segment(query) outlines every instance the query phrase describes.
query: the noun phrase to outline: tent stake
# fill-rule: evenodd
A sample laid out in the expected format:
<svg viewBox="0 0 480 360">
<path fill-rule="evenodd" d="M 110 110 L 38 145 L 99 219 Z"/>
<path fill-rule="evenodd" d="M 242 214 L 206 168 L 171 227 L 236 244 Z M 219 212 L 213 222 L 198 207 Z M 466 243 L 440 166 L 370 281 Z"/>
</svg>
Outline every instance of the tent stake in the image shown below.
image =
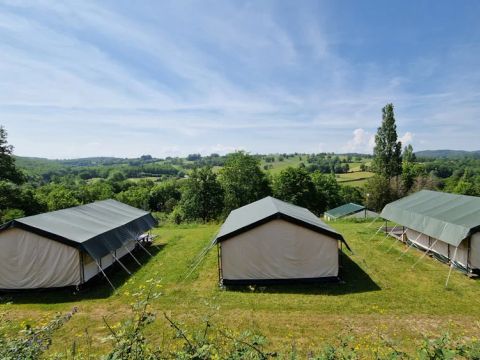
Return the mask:
<svg viewBox="0 0 480 360">
<path fill-rule="evenodd" d="M 141 264 L 133 254 L 128 248 L 129 247 L 125 246 L 124 247 L 136 262 L 137 264 L 141 266 Z"/>
<path fill-rule="evenodd" d="M 116 257 L 114 253 L 111 253 L 112 256 L 121 266 L 130 276 L 131 274 L 131 273 L 120 260 Z"/>
<path fill-rule="evenodd" d="M 96 258 L 95 261 L 99 269 L 104 276 L 107 281 L 110 285 L 115 292 L 116 290 L 116 289 L 105 273 L 102 268 L 99 264 Z"/>
<path fill-rule="evenodd" d="M 427 249 L 420 259 L 419 259 L 412 265 L 412 269 L 424 258 L 433 247 L 436 243 L 438 240 L 437 238 L 432 245 Z"/>
<path fill-rule="evenodd" d="M 455 261 L 458 248 L 458 245 L 455 249 L 453 259 L 452 258 L 451 263 L 448 275 L 446 280 L 445 287 L 446 289 L 448 285 L 448 284 L 451 274 L 454 265 L 454 261 Z"/>
</svg>

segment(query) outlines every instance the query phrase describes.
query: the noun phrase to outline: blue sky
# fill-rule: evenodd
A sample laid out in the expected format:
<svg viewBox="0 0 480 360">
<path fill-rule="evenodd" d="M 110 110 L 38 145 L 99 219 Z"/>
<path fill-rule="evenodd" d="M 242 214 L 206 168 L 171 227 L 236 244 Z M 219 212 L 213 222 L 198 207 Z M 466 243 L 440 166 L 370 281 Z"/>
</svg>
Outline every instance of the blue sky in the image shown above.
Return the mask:
<svg viewBox="0 0 480 360">
<path fill-rule="evenodd" d="M 371 152 L 374 132 L 381 122 L 381 108 L 387 103 L 394 102 L 399 135 L 405 144 L 411 142 L 416 150 L 448 148 L 479 150 L 480 111 L 480 1 L 342 1 L 116 1 L 92 2 L 0 1 L 0 123 L 6 127 L 16 154 L 54 158 L 97 156 L 133 157 L 148 153 L 157 156 L 222 153 L 242 148 L 253 153 L 346 151 Z"/>
</svg>

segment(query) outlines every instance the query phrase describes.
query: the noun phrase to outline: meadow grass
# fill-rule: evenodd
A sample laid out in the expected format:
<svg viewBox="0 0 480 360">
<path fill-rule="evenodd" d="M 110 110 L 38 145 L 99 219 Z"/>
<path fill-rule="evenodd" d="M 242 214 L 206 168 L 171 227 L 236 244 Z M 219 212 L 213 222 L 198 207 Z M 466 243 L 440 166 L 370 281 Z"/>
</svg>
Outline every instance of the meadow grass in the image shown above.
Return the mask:
<svg viewBox="0 0 480 360">
<path fill-rule="evenodd" d="M 103 317 L 113 324 L 128 316 L 132 295 L 141 286 L 148 286 L 150 279 L 161 279 L 163 295 L 152 302 L 153 309 L 160 314 L 165 312 L 188 328 L 199 327 L 207 316 L 216 327 L 226 327 L 239 332 L 248 328 L 259 331 L 268 337 L 270 348 L 277 350 L 290 348 L 294 344 L 301 353 L 322 347 L 326 343 L 335 343 L 342 334 L 354 334 L 358 347 L 367 354 L 379 344 L 381 338 L 391 339 L 400 349 L 412 352 L 423 336 L 436 336 L 448 331 L 459 336 L 474 337 L 478 332 L 478 320 L 480 316 L 480 283 L 456 271 L 452 274 L 448 290 L 444 286 L 449 267 L 427 256 L 413 268 L 411 267 L 423 254 L 413 248 L 399 259 L 405 249 L 404 245 L 381 234 L 372 237 L 376 230 L 375 226 L 367 227 L 367 223 L 339 221 L 330 224 L 343 234 L 353 251 L 343 250 L 342 283 L 263 287 L 222 290 L 218 287 L 217 250 L 212 249 L 197 268 L 186 278 L 196 257 L 210 242 L 218 230 L 219 224 L 166 225 L 155 229 L 157 248 L 152 248 L 153 257 L 137 252 L 144 265 L 140 267 L 127 260 L 127 267 L 135 271 L 130 277 L 118 266 L 108 272 L 117 288 L 114 294 L 103 278 L 96 279 L 77 294 L 71 289 L 3 294 L 0 310 L 11 322 L 11 331 L 17 331 L 22 323 L 35 322 L 59 312 L 69 311 L 75 305 L 79 312 L 54 337 L 51 352 L 64 351 L 76 340 L 78 347 L 86 343 L 85 330 L 93 340 L 92 351 L 100 353 L 111 345 L 101 340 L 107 334 Z M 165 320 L 160 318 L 146 329 L 150 339 L 166 346 L 173 344 L 173 332 Z"/>
</svg>

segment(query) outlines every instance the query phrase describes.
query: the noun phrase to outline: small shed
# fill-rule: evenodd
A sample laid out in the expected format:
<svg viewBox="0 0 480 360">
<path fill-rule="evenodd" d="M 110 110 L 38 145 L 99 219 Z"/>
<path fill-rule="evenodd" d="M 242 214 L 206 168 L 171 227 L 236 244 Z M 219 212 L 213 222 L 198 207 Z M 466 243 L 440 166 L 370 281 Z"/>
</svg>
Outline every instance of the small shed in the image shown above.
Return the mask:
<svg viewBox="0 0 480 360">
<path fill-rule="evenodd" d="M 354 203 L 348 203 L 343 205 L 329 210 L 324 213 L 324 220 L 330 221 L 342 218 L 373 218 L 378 216 L 378 214 L 374 212 L 369 210 L 365 207 L 363 205 L 359 205 Z"/>
<path fill-rule="evenodd" d="M 461 195 L 427 190 L 423 190 L 386 205 L 380 215 L 384 219 L 389 220 L 398 224 L 396 228 L 402 228 L 402 239 L 406 240 L 410 245 L 431 253 L 441 260 L 451 263 L 469 273 L 479 271 L 480 267 L 480 197 Z"/>
<path fill-rule="evenodd" d="M 150 213 L 113 200 L 105 200 L 84 205 L 17 219 L 0 226 L 0 289 L 23 289 L 77 286 L 84 283 L 126 255 L 131 254 L 137 243 L 138 236 L 155 226 L 156 222 Z"/>
<path fill-rule="evenodd" d="M 308 209 L 290 204 L 271 197 L 267 197 L 232 211 L 221 228 L 215 240 L 219 251 L 219 272 L 220 280 L 224 285 L 235 284 L 257 284 L 305 281 L 334 280 L 339 279 L 339 253 L 341 244 L 347 245 L 342 235 L 324 223 Z"/>
</svg>

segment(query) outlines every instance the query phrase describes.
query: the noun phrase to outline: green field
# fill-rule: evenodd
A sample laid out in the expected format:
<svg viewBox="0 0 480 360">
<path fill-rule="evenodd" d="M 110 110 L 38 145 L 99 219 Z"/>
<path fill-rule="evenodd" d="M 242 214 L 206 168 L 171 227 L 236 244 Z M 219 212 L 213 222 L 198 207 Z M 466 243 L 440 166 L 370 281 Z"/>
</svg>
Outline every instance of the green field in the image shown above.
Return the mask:
<svg viewBox="0 0 480 360">
<path fill-rule="evenodd" d="M 265 165 L 271 165 L 271 167 L 267 171 L 272 174 L 277 174 L 283 170 L 289 167 L 298 167 L 299 165 L 302 161 L 306 164 L 307 155 L 292 156 L 292 157 L 285 158 L 281 161 L 279 161 L 279 156 L 275 154 L 275 161 L 270 163 L 268 163 L 264 160 L 261 161 L 261 168 L 263 169 Z"/>
<path fill-rule="evenodd" d="M 140 286 L 148 286 L 148 279 L 161 279 L 163 295 L 151 304 L 159 315 L 164 311 L 188 328 L 201 326 L 207 313 L 215 328 L 224 327 L 234 330 L 255 329 L 269 338 L 268 348 L 279 350 L 291 348 L 293 342 L 301 354 L 320 348 L 326 343 L 336 343 L 341 335 L 353 334 L 358 351 L 368 357 L 372 356 L 382 337 L 392 340 L 397 348 L 411 352 L 424 336 L 437 336 L 448 330 L 456 336 L 478 336 L 480 312 L 480 283 L 454 271 L 447 290 L 444 285 L 448 270 L 447 266 L 427 257 L 411 268 L 422 254 L 412 249 L 399 260 L 403 245 L 380 234 L 370 239 L 376 229 L 365 224 L 339 221 L 331 224 L 344 234 L 355 254 L 348 252 L 342 256 L 344 283 L 334 284 L 271 287 L 254 289 L 220 290 L 217 283 L 218 277 L 216 251 L 211 251 L 196 271 L 186 280 L 185 276 L 195 257 L 210 241 L 218 229 L 218 225 L 169 225 L 155 229 L 157 248 L 152 259 L 143 253 L 142 260 L 145 264 L 140 268 L 129 261 L 127 266 L 137 271 L 128 277 L 121 268 L 114 268 L 109 272 L 119 292 L 113 294 L 105 280 L 97 279 L 77 295 L 71 290 L 62 290 L 15 294 L 2 294 L 0 310 L 11 323 L 11 331 L 20 330 L 20 324 L 39 322 L 59 312 L 66 312 L 78 306 L 78 313 L 54 336 L 51 352 L 67 351 L 75 339 L 80 348 L 86 346 L 85 329 L 93 339 L 92 351 L 99 354 L 111 345 L 101 339 L 108 334 L 102 316 L 114 323 L 128 316 L 132 295 Z M 165 347 L 176 346 L 172 329 L 160 315 L 155 323 L 149 325 L 147 332 L 149 338 Z"/>
<path fill-rule="evenodd" d="M 342 185 L 359 186 L 363 186 L 367 180 L 367 179 L 371 177 L 375 174 L 374 173 L 365 171 L 357 171 L 353 172 L 350 172 L 342 174 L 336 174 L 337 181 Z"/>
</svg>

